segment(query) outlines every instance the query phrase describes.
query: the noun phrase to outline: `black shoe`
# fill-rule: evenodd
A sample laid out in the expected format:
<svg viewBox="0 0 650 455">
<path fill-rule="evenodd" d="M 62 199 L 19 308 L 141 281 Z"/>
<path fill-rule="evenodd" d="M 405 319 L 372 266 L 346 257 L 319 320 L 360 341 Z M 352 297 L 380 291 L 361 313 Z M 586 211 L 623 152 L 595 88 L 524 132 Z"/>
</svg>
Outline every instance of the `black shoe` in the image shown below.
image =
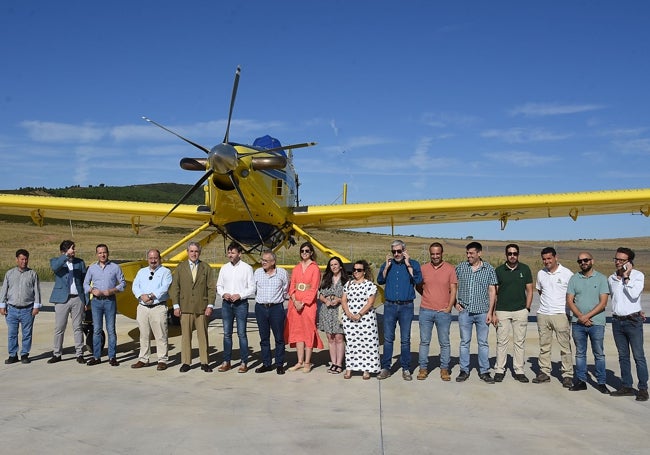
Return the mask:
<svg viewBox="0 0 650 455">
<path fill-rule="evenodd" d="M 110 358 L 109 360 L 109 364 L 112 366 L 116 367 L 119 366 L 119 362 L 115 359 L 117 358 Z"/>
<path fill-rule="evenodd" d="M 611 394 L 610 390 L 609 390 L 605 384 L 598 384 L 596 387 L 597 390 L 603 394 Z"/>
<path fill-rule="evenodd" d="M 532 382 L 536 384 L 550 382 L 550 377 L 546 374 L 541 372 L 534 378 L 533 378 Z"/>
<path fill-rule="evenodd" d="M 25 354 L 21 356 L 21 363 L 23 364 L 27 364 L 31 363 L 31 361 L 28 354 Z"/>
<path fill-rule="evenodd" d="M 568 377 L 566 377 L 562 379 L 562 384 L 564 388 L 568 388 L 572 387 L 573 383 L 573 382 L 572 378 Z"/>
<path fill-rule="evenodd" d="M 272 365 L 263 365 L 255 369 L 255 373 L 263 373 L 271 371 L 274 369 Z"/>
<path fill-rule="evenodd" d="M 636 397 L 636 401 L 648 401 L 649 397 L 648 390 L 646 389 L 639 389 L 638 393 Z"/>
<path fill-rule="evenodd" d="M 283 366 L 281 365 L 280 365 L 276 367 L 276 373 L 279 375 L 283 375 L 285 374 L 285 370 Z"/>
<path fill-rule="evenodd" d="M 514 374 L 513 377 L 516 380 L 522 383 L 528 383 L 529 381 L 529 379 L 523 374 Z"/>
<path fill-rule="evenodd" d="M 500 383 L 501 382 L 502 382 L 505 376 L 505 374 L 503 373 L 495 373 L 494 378 L 494 382 Z"/>
<path fill-rule="evenodd" d="M 5 361 L 5 364 L 10 364 L 17 363 L 19 360 L 17 355 L 16 355 L 8 357 Z"/>
<path fill-rule="evenodd" d="M 587 390 L 587 384 L 583 381 L 579 381 L 567 389 L 570 391 L 582 391 Z"/>
<path fill-rule="evenodd" d="M 78 355 L 76 359 L 77 363 L 81 364 L 85 364 L 86 362 L 83 356 L 84 355 L 80 355 L 79 357 Z"/>
<path fill-rule="evenodd" d="M 621 388 L 610 393 L 611 396 L 616 396 L 614 397 L 621 396 L 634 396 L 635 392 L 633 388 L 627 387 L 621 387 Z"/>
<path fill-rule="evenodd" d="M 190 365 L 186 364 L 182 364 L 179 371 L 182 373 L 188 372 L 190 369 Z"/>
<path fill-rule="evenodd" d="M 210 364 L 201 364 L 201 370 L 208 373 L 213 372 L 213 369 L 208 365 Z"/>
<path fill-rule="evenodd" d="M 47 362 L 48 364 L 52 364 L 62 361 L 61 356 L 54 356 L 48 360 Z"/>
<path fill-rule="evenodd" d="M 495 380 L 491 377 L 490 373 L 482 373 L 484 374 L 479 374 L 479 378 L 483 381 L 489 384 L 494 384 L 495 382 Z"/>
<path fill-rule="evenodd" d="M 456 380 L 456 382 L 462 382 L 466 381 L 469 378 L 470 374 L 464 371 L 461 371 L 457 377 Z"/>
<path fill-rule="evenodd" d="M 94 357 L 87 361 L 86 365 L 88 366 L 92 366 L 97 365 L 101 363 L 101 359 L 95 358 Z"/>
</svg>

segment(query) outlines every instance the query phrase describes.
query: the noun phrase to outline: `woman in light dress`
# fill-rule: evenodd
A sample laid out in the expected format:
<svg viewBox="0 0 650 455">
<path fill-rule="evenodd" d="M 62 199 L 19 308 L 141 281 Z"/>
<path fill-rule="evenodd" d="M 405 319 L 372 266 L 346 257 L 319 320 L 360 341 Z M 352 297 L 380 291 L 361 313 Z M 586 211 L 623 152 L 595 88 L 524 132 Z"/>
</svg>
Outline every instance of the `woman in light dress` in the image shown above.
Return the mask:
<svg viewBox="0 0 650 455">
<path fill-rule="evenodd" d="M 341 301 L 343 293 L 343 287 L 348 280 L 347 274 L 339 257 L 332 257 L 329 261 L 322 278 L 319 294 L 319 300 L 321 304 L 319 315 L 319 329 L 326 333 L 329 349 L 331 363 L 328 372 L 335 374 L 341 374 L 344 357 L 344 330 L 340 320 L 339 311 L 341 307 Z"/>
</svg>

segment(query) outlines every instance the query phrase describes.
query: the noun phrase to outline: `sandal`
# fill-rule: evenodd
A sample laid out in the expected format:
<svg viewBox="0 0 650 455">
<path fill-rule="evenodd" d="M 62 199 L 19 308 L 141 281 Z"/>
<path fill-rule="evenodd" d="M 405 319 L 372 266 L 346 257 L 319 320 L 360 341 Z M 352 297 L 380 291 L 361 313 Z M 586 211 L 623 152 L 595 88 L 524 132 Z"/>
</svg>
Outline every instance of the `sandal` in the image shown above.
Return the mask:
<svg viewBox="0 0 650 455">
<path fill-rule="evenodd" d="M 331 364 L 327 370 L 328 373 L 334 373 L 335 371 L 335 365 L 333 364 Z"/>
<path fill-rule="evenodd" d="M 363 380 L 369 380 L 370 378 L 370 373 L 368 371 L 364 371 L 362 376 Z"/>
<path fill-rule="evenodd" d="M 340 374 L 343 370 L 344 369 L 340 366 L 338 365 L 334 365 L 333 364 L 331 373 L 334 374 Z"/>
<path fill-rule="evenodd" d="M 350 370 L 346 370 L 344 375 L 344 379 L 350 379 L 352 376 L 352 371 Z"/>
<path fill-rule="evenodd" d="M 303 369 L 303 363 L 298 363 L 292 367 L 288 368 L 288 371 L 297 371 Z"/>
<path fill-rule="evenodd" d="M 313 367 L 313 364 L 309 363 L 305 363 L 303 367 L 302 368 L 302 372 L 305 373 L 310 373 Z"/>
</svg>

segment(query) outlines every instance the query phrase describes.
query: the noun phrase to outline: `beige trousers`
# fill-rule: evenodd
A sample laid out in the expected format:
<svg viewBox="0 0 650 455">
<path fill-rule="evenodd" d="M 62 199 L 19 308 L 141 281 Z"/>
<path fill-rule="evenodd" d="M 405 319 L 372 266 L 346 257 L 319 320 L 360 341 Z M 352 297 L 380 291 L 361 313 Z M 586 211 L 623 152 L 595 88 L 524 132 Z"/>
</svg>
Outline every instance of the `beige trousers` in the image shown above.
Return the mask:
<svg viewBox="0 0 650 455">
<path fill-rule="evenodd" d="M 149 362 L 150 355 L 151 337 L 152 332 L 156 342 L 156 350 L 158 362 L 168 362 L 168 336 L 167 309 L 167 305 L 159 305 L 152 307 L 148 307 L 139 304 L 137 308 L 137 318 L 140 334 L 140 345 L 139 360 L 145 363 Z"/>
<path fill-rule="evenodd" d="M 496 360 L 494 369 L 495 373 L 504 373 L 507 357 L 508 348 L 512 345 L 513 369 L 515 374 L 524 374 L 525 356 L 525 350 L 524 350 L 529 313 L 527 309 L 516 311 L 496 311 L 496 315 L 499 320 L 497 327 L 497 339 Z"/>
</svg>

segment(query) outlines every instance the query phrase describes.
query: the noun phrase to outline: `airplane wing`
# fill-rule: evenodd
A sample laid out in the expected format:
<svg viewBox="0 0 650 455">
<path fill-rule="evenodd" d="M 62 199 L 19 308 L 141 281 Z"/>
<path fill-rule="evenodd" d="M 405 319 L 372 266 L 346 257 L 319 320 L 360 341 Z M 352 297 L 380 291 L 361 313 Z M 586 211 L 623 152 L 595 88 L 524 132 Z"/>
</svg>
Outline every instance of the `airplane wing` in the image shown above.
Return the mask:
<svg viewBox="0 0 650 455">
<path fill-rule="evenodd" d="M 304 228 L 356 228 L 477 221 L 499 220 L 503 230 L 508 221 L 515 220 L 568 217 L 575 220 L 581 216 L 624 213 L 650 215 L 650 188 L 636 189 L 584 192 L 445 199 L 311 206 L 299 207 L 294 210 L 292 221 Z"/>
<path fill-rule="evenodd" d="M 59 197 L 0 194 L 0 214 L 26 216 L 31 217 L 35 224 L 42 226 L 47 219 L 79 220 L 111 223 L 130 224 L 136 231 L 141 226 L 156 226 L 160 224 L 161 220 L 169 211 L 173 204 L 107 200 L 66 198 Z M 167 226 L 196 228 L 199 224 L 208 221 L 210 213 L 198 213 L 196 205 L 181 205 L 165 219 L 163 224 Z"/>
</svg>

